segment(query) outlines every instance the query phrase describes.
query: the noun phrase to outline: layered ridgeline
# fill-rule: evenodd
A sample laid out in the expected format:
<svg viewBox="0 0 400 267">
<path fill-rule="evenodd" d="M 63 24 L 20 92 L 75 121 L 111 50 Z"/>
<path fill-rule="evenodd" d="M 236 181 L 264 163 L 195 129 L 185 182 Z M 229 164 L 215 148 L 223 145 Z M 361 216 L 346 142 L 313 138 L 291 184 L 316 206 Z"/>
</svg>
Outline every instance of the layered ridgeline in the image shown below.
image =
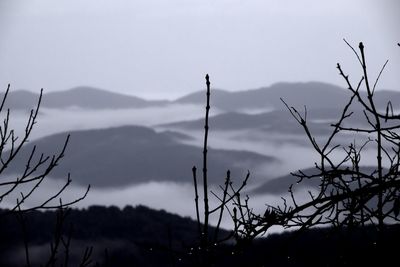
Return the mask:
<svg viewBox="0 0 400 267">
<path fill-rule="evenodd" d="M 299 183 L 299 178 L 294 175 L 292 174 L 297 174 L 298 174 L 298 170 L 291 172 L 294 173 L 285 175 L 271 179 L 261 184 L 256 188 L 252 190 L 252 193 L 257 194 L 270 194 L 279 196 L 287 193 L 289 188 L 293 185 L 292 190 L 304 189 L 313 190 L 318 190 L 321 183 L 321 180 L 317 178 L 309 179 L 304 179 Z M 368 166 L 364 166 L 360 168 L 363 173 L 370 174 L 372 175 L 376 173 L 376 167 Z M 301 170 L 304 174 L 311 175 L 315 175 L 321 172 L 315 168 L 306 168 Z M 351 186 L 351 188 L 355 186 L 353 183 Z M 384 169 L 385 172 L 389 170 Z"/>
<path fill-rule="evenodd" d="M 300 109 L 305 106 L 312 109 L 331 109 L 340 110 L 347 102 L 351 94 L 349 90 L 346 90 L 338 86 L 320 82 L 312 82 L 296 83 L 280 82 L 267 87 L 233 92 L 221 90 L 212 90 L 211 105 L 222 110 L 229 111 L 273 109 L 286 109 L 280 98 L 285 100 L 290 106 L 294 106 Z M 398 106 L 400 103 L 400 92 L 387 90 L 377 90 L 374 96 L 375 102 L 379 108 L 385 108 L 388 100 L 392 102 L 393 106 Z M 176 102 L 183 103 L 196 103 L 200 104 L 204 103 L 204 92 L 196 92 L 175 100 Z M 365 94 L 362 90 L 360 94 Z"/>
<path fill-rule="evenodd" d="M 52 108 L 61 109 L 74 107 L 77 108 L 97 110 L 100 109 L 115 109 L 138 108 L 161 106 L 165 105 L 169 101 L 160 100 L 152 101 L 129 95 L 117 93 L 93 87 L 82 86 L 67 90 L 54 92 L 44 92 L 41 106 L 45 108 Z M 15 109 L 30 109 L 36 106 L 39 94 L 24 90 L 16 90 L 9 93 L 6 104 L 6 108 Z M 4 94 L 0 94 L 1 99 Z"/>
<path fill-rule="evenodd" d="M 347 92 L 340 87 L 324 83 L 314 82 L 307 83 L 280 83 L 274 84 L 268 87 L 264 87 L 256 89 L 232 92 L 221 90 L 212 90 L 213 95 L 211 99 L 211 105 L 217 108 L 228 111 L 234 111 L 252 109 L 282 109 L 283 105 L 280 98 L 282 98 L 292 105 L 303 107 L 303 105 L 311 106 L 315 108 L 335 107 L 335 103 L 343 103 L 348 97 Z M 202 92 L 198 92 L 182 97 L 176 101 L 180 103 L 204 103 L 204 97 Z"/>
<path fill-rule="evenodd" d="M 192 182 L 191 167 L 196 164 L 201 172 L 201 142 L 191 140 L 191 130 L 195 130 L 198 138 L 198 133 L 204 129 L 204 119 L 188 121 L 180 121 L 168 124 L 158 124 L 154 127 L 159 131 L 139 126 L 126 126 L 107 129 L 79 130 L 70 130 L 66 128 L 65 133 L 51 135 L 32 141 L 22 150 L 20 155 L 8 169 L 8 174 L 17 173 L 23 169 L 30 151 L 37 144 L 37 153 L 54 154 L 66 138 L 67 133 L 71 132 L 71 140 L 63 160 L 50 176 L 56 178 L 65 178 L 66 173 L 71 172 L 75 182 L 84 185 L 90 184 L 102 187 L 115 187 L 152 181 Z M 308 122 L 313 135 L 325 135 L 331 133 L 330 124 L 336 121 L 342 108 L 348 100 L 350 94 L 348 90 L 330 84 L 315 82 L 306 83 L 279 83 L 268 87 L 244 91 L 230 92 L 216 89 L 212 90 L 211 107 L 221 111 L 217 115 L 210 117 L 211 132 L 215 130 L 228 132 L 243 131 L 242 137 L 254 142 L 254 136 L 258 138 L 269 138 L 274 134 L 280 138 L 279 142 L 288 142 L 292 140 L 297 143 L 301 140 L 308 145 L 304 132 L 286 109 L 280 98 L 284 99 L 288 104 L 302 110 L 305 104 L 308 110 Z M 168 109 L 169 105 L 186 104 L 204 106 L 205 91 L 197 92 L 172 101 L 152 101 L 89 87 L 79 87 L 64 91 L 44 93 L 42 107 L 54 109 L 77 107 L 84 111 L 154 107 L 162 107 Z M 257 175 L 259 165 L 277 162 L 276 157 L 261 155 L 253 152 L 237 151 L 234 146 L 227 149 L 210 149 L 209 158 L 210 181 L 214 184 L 222 184 L 227 169 L 232 171 L 234 177 L 242 179 L 248 169 Z M 5 106 L 14 109 L 22 109 L 35 106 L 38 95 L 29 91 L 11 91 Z M 376 90 L 375 95 L 377 105 L 383 108 L 387 100 L 391 100 L 394 107 L 400 103 L 400 92 Z M 365 121 L 359 113 L 356 113 L 345 122 L 355 125 Z M 79 121 L 82 126 L 86 122 Z M 159 119 L 162 123 L 162 113 Z M 199 113 L 198 118 L 204 115 Z"/>
<path fill-rule="evenodd" d="M 139 126 L 124 126 L 113 128 L 77 131 L 70 132 L 71 137 L 65 153 L 65 157 L 49 176 L 57 178 L 65 178 L 68 171 L 72 174 L 74 182 L 84 185 L 90 184 L 99 187 L 116 187 L 153 181 L 168 181 L 192 183 L 192 166 L 196 165 L 201 172 L 202 162 L 202 155 L 200 147 L 183 144 L 179 141 L 191 138 L 180 133 L 166 132 L 158 133 L 150 128 Z M 209 179 L 212 184 L 222 184 L 228 169 L 232 171 L 233 177 L 242 178 L 246 175 L 247 169 L 256 170 L 259 165 L 276 162 L 275 158 L 251 152 L 215 149 L 210 148 L 209 153 Z M 17 173 L 23 170 L 32 149 L 36 146 L 36 154 L 32 162 L 38 160 L 41 152 L 48 156 L 57 153 L 60 149 L 67 136 L 66 132 L 45 137 L 27 144 L 7 169 L 8 174 Z"/>
<path fill-rule="evenodd" d="M 264 112 L 256 114 L 250 114 L 235 112 L 229 112 L 216 115 L 210 118 L 210 124 L 213 130 L 230 132 L 228 131 L 254 130 L 274 133 L 287 134 L 304 134 L 304 130 L 296 121 L 292 116 L 289 111 L 275 110 L 268 112 Z M 308 125 L 314 134 L 321 135 L 330 133 L 330 124 L 336 122 L 339 115 L 335 109 L 313 109 L 308 114 Z M 202 130 L 204 127 L 204 120 L 201 119 L 194 120 L 182 121 L 158 125 L 158 127 L 169 129 L 186 130 Z M 345 122 L 359 122 L 357 115 Z"/>
<path fill-rule="evenodd" d="M 349 97 L 349 91 L 337 86 L 325 83 L 317 82 L 293 83 L 282 83 L 274 84 L 268 87 L 233 92 L 217 89 L 212 89 L 211 106 L 223 111 L 239 111 L 273 109 L 285 109 L 280 99 L 282 98 L 291 105 L 301 108 L 305 105 L 310 108 L 322 109 L 329 108 L 337 109 L 346 103 Z M 54 92 L 45 92 L 43 99 L 43 107 L 54 108 L 60 108 L 75 107 L 91 109 L 109 109 L 138 108 L 160 106 L 171 104 L 195 104 L 204 105 L 205 98 L 204 91 L 200 91 L 192 93 L 172 101 L 164 100 L 147 100 L 130 95 L 117 93 L 92 87 L 82 86 L 67 90 Z M 38 94 L 23 90 L 10 91 L 7 107 L 14 109 L 31 108 L 35 106 Z M 385 107 L 388 100 L 392 101 L 393 106 L 398 106 L 400 103 L 400 92 L 384 90 L 377 90 L 374 96 L 377 106 L 383 108 Z"/>
</svg>

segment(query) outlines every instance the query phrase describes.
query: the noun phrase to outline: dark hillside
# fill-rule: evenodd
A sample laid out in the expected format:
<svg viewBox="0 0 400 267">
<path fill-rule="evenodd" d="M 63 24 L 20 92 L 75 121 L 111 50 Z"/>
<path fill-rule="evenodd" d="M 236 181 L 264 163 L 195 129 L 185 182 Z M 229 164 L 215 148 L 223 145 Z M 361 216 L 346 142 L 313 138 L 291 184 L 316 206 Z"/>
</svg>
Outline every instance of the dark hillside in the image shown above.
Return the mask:
<svg viewBox="0 0 400 267">
<path fill-rule="evenodd" d="M 64 223 L 64 234 L 68 233 L 71 225 L 73 225 L 70 256 L 72 263 L 78 261 L 86 246 L 93 246 L 93 262 L 105 263 L 106 254 L 109 266 L 194 266 L 193 246 L 197 241 L 196 222 L 188 218 L 183 218 L 164 211 L 157 211 L 141 206 L 123 208 L 94 206 L 83 210 L 70 210 Z M 242 267 L 247 266 L 396 266 L 388 263 L 397 260 L 397 248 L 396 244 L 400 237 L 400 229 L 399 225 L 387 226 L 385 231 L 380 234 L 372 227 L 345 229 L 335 229 L 329 228 L 308 230 L 302 233 L 291 232 L 270 235 L 266 238 L 257 239 L 253 244 L 243 250 L 231 246 L 227 244 L 218 246 L 215 254 L 216 266 Z M 31 250 L 31 259 L 35 266 L 46 258 L 52 237 L 52 231 L 56 217 L 53 211 L 46 212 L 33 212 L 26 215 L 29 245 Z M 15 216 L 0 216 L 0 265 L 6 267 L 23 266 L 24 260 L 21 227 Z M 59 258 L 63 258 L 64 252 L 61 248 Z M 224 235 L 228 232 L 222 231 L 220 235 Z"/>
<path fill-rule="evenodd" d="M 175 134 L 171 132 L 163 133 L 158 133 L 150 128 L 138 126 L 125 126 L 113 128 L 77 131 L 71 132 L 70 142 L 65 152 L 65 156 L 57 167 L 49 176 L 57 178 L 65 178 L 69 171 L 72 175 L 74 182 L 84 185 L 90 184 L 97 187 L 117 187 L 154 181 L 167 181 L 192 183 L 192 176 L 191 169 L 193 165 L 201 166 L 202 155 L 199 147 L 179 143 L 176 139 L 189 138 L 181 134 Z M 275 157 L 264 156 L 253 152 L 217 149 L 210 149 L 210 182 L 214 184 L 221 184 L 229 168 L 236 177 L 244 177 L 247 169 L 254 170 L 261 164 L 266 164 L 276 161 Z M 38 160 L 40 153 L 51 155 L 59 151 L 68 133 L 52 135 L 29 143 L 22 150 L 20 154 L 7 169 L 8 173 L 15 173 L 19 170 L 23 169 L 33 147 L 37 146 L 37 153 L 33 160 Z"/>
</svg>

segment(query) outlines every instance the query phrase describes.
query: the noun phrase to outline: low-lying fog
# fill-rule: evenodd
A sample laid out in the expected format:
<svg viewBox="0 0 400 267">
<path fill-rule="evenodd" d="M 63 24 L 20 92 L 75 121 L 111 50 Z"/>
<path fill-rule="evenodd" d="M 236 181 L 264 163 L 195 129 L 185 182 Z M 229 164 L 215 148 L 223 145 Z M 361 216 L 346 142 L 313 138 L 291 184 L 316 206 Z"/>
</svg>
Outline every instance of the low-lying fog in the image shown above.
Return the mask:
<svg viewBox="0 0 400 267">
<path fill-rule="evenodd" d="M 34 129 L 31 136 L 31 140 L 43 137 L 51 134 L 78 130 L 104 128 L 121 126 L 126 125 L 136 125 L 149 126 L 163 123 L 167 123 L 185 120 L 189 120 L 201 118 L 204 112 L 204 107 L 198 105 L 188 104 L 175 104 L 166 106 L 144 108 L 132 109 L 118 109 L 96 110 L 85 110 L 80 108 L 56 109 L 41 108 L 40 113 L 37 119 L 37 124 Z M 16 129 L 20 133 L 23 131 L 30 114 L 19 111 L 11 111 L 10 126 Z M 214 109 L 212 114 L 217 114 L 220 112 Z"/>
<path fill-rule="evenodd" d="M 109 206 L 113 205 L 122 208 L 128 205 L 136 206 L 140 204 L 157 209 L 161 209 L 184 216 L 189 216 L 194 219 L 196 215 L 194 199 L 194 190 L 192 184 L 179 184 L 171 182 L 151 182 L 133 186 L 129 186 L 122 189 L 101 189 L 91 188 L 86 198 L 74 205 L 74 207 L 83 208 L 93 205 L 102 205 Z M 41 203 L 51 196 L 52 193 L 57 192 L 64 185 L 63 181 L 53 179 L 49 176 L 25 204 L 21 206 L 27 208 L 33 205 Z M 286 197 L 290 200 L 289 195 L 276 195 L 264 194 L 262 195 L 250 196 L 249 205 L 254 208 L 254 212 L 262 214 L 267 204 L 272 205 L 279 205 L 283 204 L 281 196 Z M 63 204 L 78 198 L 85 194 L 86 188 L 75 185 L 73 182 L 62 194 Z M 10 208 L 15 206 L 16 200 L 20 195 L 20 191 L 27 193 L 29 187 L 27 186 L 21 190 L 15 191 L 3 202 L 3 207 Z M 304 189 L 297 192 L 298 204 L 308 199 L 308 193 Z M 210 208 L 216 207 L 220 202 L 213 196 L 209 196 Z M 225 216 L 222 226 L 228 229 L 232 226 L 229 216 Z M 212 224 L 216 224 L 218 216 L 213 216 L 209 219 Z M 214 192 L 219 192 L 216 194 L 221 195 L 219 189 L 215 188 L 210 188 Z M 199 201 L 200 210 L 204 206 L 201 198 Z M 59 203 L 56 199 L 52 204 L 56 205 Z M 202 192 L 202 186 L 197 189 Z"/>
<path fill-rule="evenodd" d="M 202 118 L 204 114 L 204 107 L 196 105 L 174 105 L 162 107 L 137 109 L 92 111 L 77 109 L 60 110 L 42 109 L 36 126 L 30 139 L 32 140 L 56 133 L 87 129 L 113 127 L 127 125 L 137 125 L 150 126 L 172 122 Z M 270 163 L 259 167 L 265 175 L 251 176 L 248 190 L 256 187 L 267 180 L 281 176 L 302 168 L 312 167 L 319 157 L 311 148 L 305 136 L 286 133 L 271 135 L 254 132 L 238 131 L 214 131 L 211 125 L 209 136 L 209 146 L 215 148 L 252 151 L 260 154 L 277 157 L 278 161 L 274 163 Z M 79 207 L 86 207 L 90 205 L 115 205 L 121 207 L 141 204 L 158 209 L 162 209 L 182 215 L 195 217 L 193 188 L 192 184 L 179 184 L 171 182 L 150 182 L 137 185 L 133 185 L 122 188 L 106 189 L 93 187 L 86 199 L 75 205 Z M 257 211 L 262 212 L 266 204 L 275 204 L 282 203 L 281 195 L 260 194 L 252 196 L 249 203 Z M 49 177 L 32 196 L 31 200 L 35 202 L 57 190 L 61 185 L 60 180 L 54 180 Z M 13 112 L 11 119 L 11 126 L 21 132 L 27 120 L 27 113 Z M 64 193 L 63 198 L 64 202 L 81 196 L 86 189 L 73 183 Z M 191 140 L 182 140 L 182 142 L 198 146 L 201 155 L 203 131 L 179 131 L 193 137 Z M 366 153 L 362 159 L 364 165 L 372 165 L 376 159 L 374 153 Z M 6 201 L 8 206 L 14 205 L 17 195 L 7 197 Z M 309 197 L 307 193 L 299 191 L 299 196 Z M 212 197 L 212 206 L 218 205 L 218 201 Z M 166 130 L 160 127 L 152 127 L 158 131 Z M 213 109 L 211 115 L 215 115 L 220 112 Z M 225 220 L 224 226 L 229 227 L 229 220 Z M 181 166 L 190 170 L 192 166 Z M 224 177 L 221 177 L 221 185 L 224 181 Z M 74 175 L 73 170 L 71 174 L 73 180 Z M 19 194 L 20 190 L 13 192 Z M 213 191 L 219 191 L 215 187 Z"/>
</svg>

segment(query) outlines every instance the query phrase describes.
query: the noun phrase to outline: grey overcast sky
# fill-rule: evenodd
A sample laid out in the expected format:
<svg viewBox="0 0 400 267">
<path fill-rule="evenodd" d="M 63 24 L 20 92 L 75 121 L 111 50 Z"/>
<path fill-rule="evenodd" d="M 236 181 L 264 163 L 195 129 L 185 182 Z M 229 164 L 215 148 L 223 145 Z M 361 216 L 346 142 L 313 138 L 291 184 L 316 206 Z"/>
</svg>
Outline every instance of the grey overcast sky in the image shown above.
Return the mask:
<svg viewBox="0 0 400 267">
<path fill-rule="evenodd" d="M 240 90 L 260 87 L 283 81 L 323 81 L 345 86 L 337 73 L 336 63 L 341 62 L 354 81 L 359 78 L 360 72 L 352 52 L 341 39 L 345 38 L 357 48 L 359 40 L 365 43 L 368 61 L 372 77 L 376 75 L 385 60 L 390 59 L 380 87 L 400 90 L 400 48 L 396 45 L 400 40 L 400 1 L 394 0 L 175 0 L 0 0 L 0 86 L 4 88 L 10 83 L 17 89 L 56 91 L 82 85 L 87 85 L 148 98 L 173 98 L 202 88 L 204 73 L 210 73 L 214 87 L 230 90 Z"/>
</svg>

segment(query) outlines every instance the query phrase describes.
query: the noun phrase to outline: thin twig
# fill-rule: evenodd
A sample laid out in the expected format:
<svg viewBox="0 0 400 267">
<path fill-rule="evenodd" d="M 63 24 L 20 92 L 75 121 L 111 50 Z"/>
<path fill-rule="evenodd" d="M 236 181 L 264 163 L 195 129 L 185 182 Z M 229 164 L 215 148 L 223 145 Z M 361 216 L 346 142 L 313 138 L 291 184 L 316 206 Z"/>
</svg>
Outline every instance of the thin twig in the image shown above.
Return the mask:
<svg viewBox="0 0 400 267">
<path fill-rule="evenodd" d="M 198 201 L 199 197 L 198 195 L 197 180 L 197 168 L 194 166 L 193 165 L 192 171 L 194 183 L 195 197 L 195 203 L 196 213 L 196 217 L 198 228 L 198 232 L 200 239 L 201 237 L 201 224 L 199 210 L 199 205 Z"/>
<path fill-rule="evenodd" d="M 205 245 L 208 241 L 209 216 L 208 190 L 207 164 L 207 147 L 208 139 L 209 121 L 210 99 L 210 83 L 209 76 L 208 74 L 205 76 L 207 89 L 206 96 L 207 100 L 206 101 L 206 110 L 204 132 L 203 158 L 203 176 L 204 198 L 204 215 L 203 244 Z"/>
</svg>

